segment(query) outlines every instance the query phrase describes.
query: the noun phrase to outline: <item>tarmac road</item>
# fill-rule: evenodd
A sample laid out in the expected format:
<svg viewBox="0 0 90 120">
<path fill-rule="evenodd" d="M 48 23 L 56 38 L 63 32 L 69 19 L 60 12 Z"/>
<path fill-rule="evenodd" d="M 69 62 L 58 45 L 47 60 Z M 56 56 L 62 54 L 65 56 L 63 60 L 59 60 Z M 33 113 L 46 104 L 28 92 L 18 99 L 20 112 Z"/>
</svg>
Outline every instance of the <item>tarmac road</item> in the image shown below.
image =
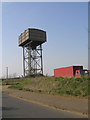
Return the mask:
<svg viewBox="0 0 90 120">
<path fill-rule="evenodd" d="M 2 100 L 2 117 L 5 118 L 82 118 L 82 116 L 78 114 L 64 111 L 55 109 L 49 107 L 34 103 L 25 101 L 14 97 L 9 96 L 5 94 L 3 94 L 2 97 L 3 97 Z"/>
</svg>

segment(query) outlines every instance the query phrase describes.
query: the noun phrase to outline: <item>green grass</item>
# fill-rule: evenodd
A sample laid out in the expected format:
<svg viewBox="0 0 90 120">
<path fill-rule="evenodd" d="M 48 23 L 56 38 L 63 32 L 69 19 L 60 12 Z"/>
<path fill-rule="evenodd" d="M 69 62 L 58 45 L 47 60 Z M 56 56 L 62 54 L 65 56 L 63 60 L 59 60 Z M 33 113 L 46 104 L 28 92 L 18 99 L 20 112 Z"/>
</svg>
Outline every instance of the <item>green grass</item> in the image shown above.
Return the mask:
<svg viewBox="0 0 90 120">
<path fill-rule="evenodd" d="M 2 82 L 0 82 L 0 87 L 2 84 Z"/>
<path fill-rule="evenodd" d="M 61 77 L 57 78 L 51 77 L 36 77 L 34 78 L 30 77 L 32 78 L 16 79 L 15 80 L 13 79 L 3 81 L 3 85 L 11 85 L 10 88 L 12 88 L 22 90 L 33 92 L 45 93 L 52 94 L 68 95 L 73 96 L 79 96 L 84 97 L 88 96 L 88 89 L 90 92 L 90 83 L 88 82 L 90 79 L 90 77 L 86 77 L 74 78 L 76 77 L 70 78 L 65 78 Z"/>
</svg>

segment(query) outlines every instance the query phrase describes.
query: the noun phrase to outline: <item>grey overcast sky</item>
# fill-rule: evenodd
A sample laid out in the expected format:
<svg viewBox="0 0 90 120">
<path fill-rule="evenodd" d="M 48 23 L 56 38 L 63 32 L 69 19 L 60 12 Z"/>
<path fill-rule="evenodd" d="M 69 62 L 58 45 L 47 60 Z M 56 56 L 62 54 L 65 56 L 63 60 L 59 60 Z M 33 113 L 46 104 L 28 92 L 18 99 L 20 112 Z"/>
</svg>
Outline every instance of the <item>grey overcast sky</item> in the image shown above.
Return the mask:
<svg viewBox="0 0 90 120">
<path fill-rule="evenodd" d="M 43 44 L 43 58 L 44 70 L 44 74 L 53 75 L 53 69 L 67 66 L 78 65 L 82 65 L 85 67 L 83 68 L 88 68 L 88 2 L 3 2 L 2 5 L 2 32 L 2 37 L 3 45 L 2 43 L 3 62 L 2 66 L 3 76 L 7 75 L 6 74 L 6 67 L 10 68 L 9 69 L 9 75 L 12 75 L 16 73 L 18 75 L 22 75 L 23 70 L 22 69 L 22 48 L 18 47 L 18 36 L 19 36 L 21 32 L 28 28 L 36 28 L 44 30 L 47 32 L 47 42 Z"/>
</svg>

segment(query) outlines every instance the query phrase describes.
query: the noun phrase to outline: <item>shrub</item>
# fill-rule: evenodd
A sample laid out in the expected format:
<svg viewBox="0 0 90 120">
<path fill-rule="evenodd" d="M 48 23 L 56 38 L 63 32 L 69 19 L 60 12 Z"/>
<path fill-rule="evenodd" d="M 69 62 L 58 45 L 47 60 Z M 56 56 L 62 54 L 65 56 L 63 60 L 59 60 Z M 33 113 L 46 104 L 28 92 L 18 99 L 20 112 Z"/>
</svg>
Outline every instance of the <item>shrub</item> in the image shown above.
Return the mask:
<svg viewBox="0 0 90 120">
<path fill-rule="evenodd" d="M 23 86 L 19 85 L 13 85 L 11 86 L 8 87 L 11 88 L 22 90 L 23 88 Z"/>
</svg>

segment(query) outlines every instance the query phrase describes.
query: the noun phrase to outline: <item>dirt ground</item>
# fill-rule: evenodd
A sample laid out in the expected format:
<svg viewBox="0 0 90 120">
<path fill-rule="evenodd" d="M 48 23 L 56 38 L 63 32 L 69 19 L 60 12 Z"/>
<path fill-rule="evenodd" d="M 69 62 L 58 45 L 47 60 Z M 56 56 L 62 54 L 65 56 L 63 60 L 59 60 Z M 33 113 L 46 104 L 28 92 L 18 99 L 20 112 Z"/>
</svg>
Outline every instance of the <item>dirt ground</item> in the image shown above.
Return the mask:
<svg viewBox="0 0 90 120">
<path fill-rule="evenodd" d="M 7 88 L 9 86 L 4 86 L 2 89 L 4 93 L 8 94 L 12 96 L 17 97 L 21 99 L 23 99 L 29 101 L 35 102 L 46 105 L 56 108 L 69 111 L 76 112 L 81 114 L 85 116 L 88 116 L 88 99 L 83 99 L 72 97 L 63 96 L 57 95 L 50 95 L 38 93 L 30 92 L 19 90 Z"/>
</svg>

